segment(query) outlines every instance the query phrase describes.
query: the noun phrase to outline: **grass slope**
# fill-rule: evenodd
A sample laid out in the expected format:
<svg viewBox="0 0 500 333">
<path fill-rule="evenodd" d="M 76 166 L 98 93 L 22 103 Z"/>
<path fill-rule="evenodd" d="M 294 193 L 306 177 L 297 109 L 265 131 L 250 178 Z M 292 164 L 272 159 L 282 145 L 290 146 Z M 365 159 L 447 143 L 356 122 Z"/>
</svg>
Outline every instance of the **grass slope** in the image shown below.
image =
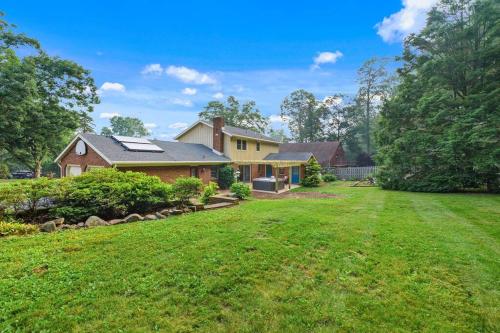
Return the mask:
<svg viewBox="0 0 500 333">
<path fill-rule="evenodd" d="M 207 331 L 273 332 L 390 331 L 455 331 L 466 332 L 499 331 L 500 251 L 500 196 L 473 194 L 432 194 L 383 191 L 376 188 L 350 188 L 338 184 L 325 186 L 318 190 L 339 194 L 339 198 L 319 199 L 254 200 L 234 208 L 175 217 L 164 220 L 0 240 L 0 331 L 102 332 L 107 331 Z"/>
</svg>

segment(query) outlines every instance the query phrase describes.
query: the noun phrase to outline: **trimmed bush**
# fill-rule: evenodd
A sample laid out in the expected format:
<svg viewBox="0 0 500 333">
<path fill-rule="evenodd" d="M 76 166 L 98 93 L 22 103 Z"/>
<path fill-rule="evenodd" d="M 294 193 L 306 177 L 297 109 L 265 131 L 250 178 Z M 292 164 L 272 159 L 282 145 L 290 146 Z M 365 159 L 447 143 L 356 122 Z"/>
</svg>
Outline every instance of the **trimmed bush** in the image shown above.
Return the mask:
<svg viewBox="0 0 500 333">
<path fill-rule="evenodd" d="M 331 173 L 326 173 L 322 175 L 322 180 L 325 182 L 333 182 L 337 180 L 335 175 Z"/>
<path fill-rule="evenodd" d="M 237 198 L 241 199 L 245 199 L 251 196 L 251 192 L 250 188 L 247 184 L 239 182 L 232 184 L 230 190 Z"/>
<path fill-rule="evenodd" d="M 57 208 L 51 209 L 51 214 L 55 217 L 64 217 L 69 223 L 81 222 L 93 214 L 105 219 L 121 217 L 129 213 L 144 213 L 169 204 L 173 197 L 172 186 L 162 182 L 157 176 L 149 176 L 139 172 L 122 172 L 112 168 L 90 170 L 80 176 L 64 178 L 61 183 L 57 204 Z"/>
<path fill-rule="evenodd" d="M 230 166 L 223 166 L 219 171 L 219 185 L 221 189 L 229 189 L 234 182 L 234 169 Z"/>
<path fill-rule="evenodd" d="M 25 235 L 30 234 L 37 233 L 39 230 L 37 226 L 32 224 L 27 224 L 15 222 L 6 222 L 0 221 L 0 237 L 2 237 L 14 235 Z"/>
<path fill-rule="evenodd" d="M 305 176 L 301 183 L 303 185 L 301 186 L 310 187 L 317 187 L 320 185 L 321 179 L 320 174 L 321 170 L 321 166 L 315 159 L 311 159 L 308 163 L 305 168 Z"/>
<path fill-rule="evenodd" d="M 200 198 L 200 200 L 203 204 L 207 204 L 209 201 L 210 197 L 215 196 L 213 195 L 217 194 L 218 186 L 217 184 L 213 182 L 209 182 L 209 184 L 208 185 L 204 187 L 204 189 Z"/>
<path fill-rule="evenodd" d="M 173 190 L 175 197 L 179 200 L 181 205 L 184 206 L 188 203 L 190 199 L 199 195 L 202 189 L 203 185 L 201 180 L 197 178 L 193 177 L 181 177 L 177 178 L 173 185 Z"/>
<path fill-rule="evenodd" d="M 24 219 L 32 222 L 36 221 L 41 207 L 50 205 L 53 198 L 59 195 L 61 188 L 61 181 L 43 177 L 37 179 L 17 181 L 8 184 L 0 188 L 0 214 L 4 216 L 14 216 L 18 217 L 22 214 Z"/>
</svg>

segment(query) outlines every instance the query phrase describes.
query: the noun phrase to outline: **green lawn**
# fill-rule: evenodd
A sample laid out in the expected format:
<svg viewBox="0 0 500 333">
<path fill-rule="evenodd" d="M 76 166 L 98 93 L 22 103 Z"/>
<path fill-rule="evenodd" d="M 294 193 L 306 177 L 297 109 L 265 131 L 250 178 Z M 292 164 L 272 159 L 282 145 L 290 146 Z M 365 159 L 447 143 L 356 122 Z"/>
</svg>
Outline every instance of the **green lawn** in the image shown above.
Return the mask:
<svg viewBox="0 0 500 333">
<path fill-rule="evenodd" d="M 316 190 L 339 194 L 337 198 L 315 199 L 252 200 L 234 208 L 175 217 L 164 220 L 0 240 L 0 331 L 95 332 L 141 331 L 316 332 L 348 331 L 365 332 L 423 331 L 428 332 L 500 332 L 500 196 L 476 194 L 432 194 L 383 191 L 376 188 L 351 188 L 339 183 Z"/>
</svg>

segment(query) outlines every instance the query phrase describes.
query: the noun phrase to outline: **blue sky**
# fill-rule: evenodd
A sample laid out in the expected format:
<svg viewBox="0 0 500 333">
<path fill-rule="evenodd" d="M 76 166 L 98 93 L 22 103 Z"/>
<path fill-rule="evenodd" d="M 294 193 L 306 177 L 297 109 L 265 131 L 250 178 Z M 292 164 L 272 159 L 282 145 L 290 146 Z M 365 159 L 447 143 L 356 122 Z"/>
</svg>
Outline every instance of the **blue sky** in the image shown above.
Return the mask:
<svg viewBox="0 0 500 333">
<path fill-rule="evenodd" d="M 184 127 L 197 119 L 197 114 L 208 101 L 233 95 L 242 101 L 255 100 L 260 110 L 267 116 L 272 116 L 274 128 L 285 126 L 278 117 L 280 104 L 284 97 L 299 88 L 311 91 L 320 99 L 336 93 L 354 94 L 356 90 L 356 71 L 363 61 L 373 56 L 395 56 L 401 53 L 401 39 L 410 32 L 418 31 L 424 23 L 426 13 L 436 0 L 324 1 L 140 1 L 23 1 L 3 0 L 0 8 L 6 15 L 8 21 L 17 25 L 19 31 L 39 39 L 48 53 L 73 60 L 91 70 L 101 94 L 101 104 L 97 106 L 93 116 L 98 131 L 109 123 L 108 118 L 115 114 L 138 117 L 150 128 L 152 137 L 170 139 Z"/>
</svg>

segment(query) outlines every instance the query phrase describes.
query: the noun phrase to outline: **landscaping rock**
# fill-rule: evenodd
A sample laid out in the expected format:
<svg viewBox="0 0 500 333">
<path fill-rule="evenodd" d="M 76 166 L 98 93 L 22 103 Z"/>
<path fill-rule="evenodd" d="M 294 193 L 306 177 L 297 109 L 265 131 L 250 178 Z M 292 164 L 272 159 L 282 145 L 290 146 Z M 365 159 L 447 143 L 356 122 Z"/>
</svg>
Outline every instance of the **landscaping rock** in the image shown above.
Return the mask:
<svg viewBox="0 0 500 333">
<path fill-rule="evenodd" d="M 180 209 L 173 209 L 170 214 L 173 215 L 180 215 L 184 213 L 184 211 Z"/>
<path fill-rule="evenodd" d="M 67 229 L 75 229 L 79 226 L 76 225 L 68 224 L 62 224 L 60 228 L 64 230 Z"/>
<path fill-rule="evenodd" d="M 77 224 L 77 227 L 81 228 L 86 226 L 85 225 L 83 222 L 81 222 Z"/>
<path fill-rule="evenodd" d="M 45 232 L 53 232 L 57 230 L 57 229 L 56 225 L 54 221 L 50 221 L 45 223 L 44 222 L 41 226 L 40 224 L 40 231 Z"/>
<path fill-rule="evenodd" d="M 158 219 L 164 219 L 168 217 L 159 212 L 156 212 L 155 214 Z"/>
<path fill-rule="evenodd" d="M 158 219 L 156 215 L 154 214 L 149 214 L 145 216 L 144 215 L 144 220 L 156 220 Z"/>
<path fill-rule="evenodd" d="M 143 217 L 141 215 L 137 214 L 131 214 L 127 216 L 123 219 L 126 223 L 141 221 L 143 220 Z"/>
<path fill-rule="evenodd" d="M 160 215 L 161 214 L 165 216 L 167 216 L 171 214 L 171 209 L 164 209 L 160 211 Z"/>
<path fill-rule="evenodd" d="M 113 225 L 125 223 L 124 219 L 111 219 L 113 220 L 109 220 L 108 223 L 109 225 Z"/>
<path fill-rule="evenodd" d="M 54 220 L 51 221 L 54 222 L 57 227 L 58 225 L 58 227 L 63 225 L 65 220 L 64 218 L 58 218 Z"/>
<path fill-rule="evenodd" d="M 86 220 L 85 225 L 86 227 L 90 227 L 103 226 L 109 225 L 108 222 L 105 221 L 97 216 L 91 216 Z"/>
</svg>

